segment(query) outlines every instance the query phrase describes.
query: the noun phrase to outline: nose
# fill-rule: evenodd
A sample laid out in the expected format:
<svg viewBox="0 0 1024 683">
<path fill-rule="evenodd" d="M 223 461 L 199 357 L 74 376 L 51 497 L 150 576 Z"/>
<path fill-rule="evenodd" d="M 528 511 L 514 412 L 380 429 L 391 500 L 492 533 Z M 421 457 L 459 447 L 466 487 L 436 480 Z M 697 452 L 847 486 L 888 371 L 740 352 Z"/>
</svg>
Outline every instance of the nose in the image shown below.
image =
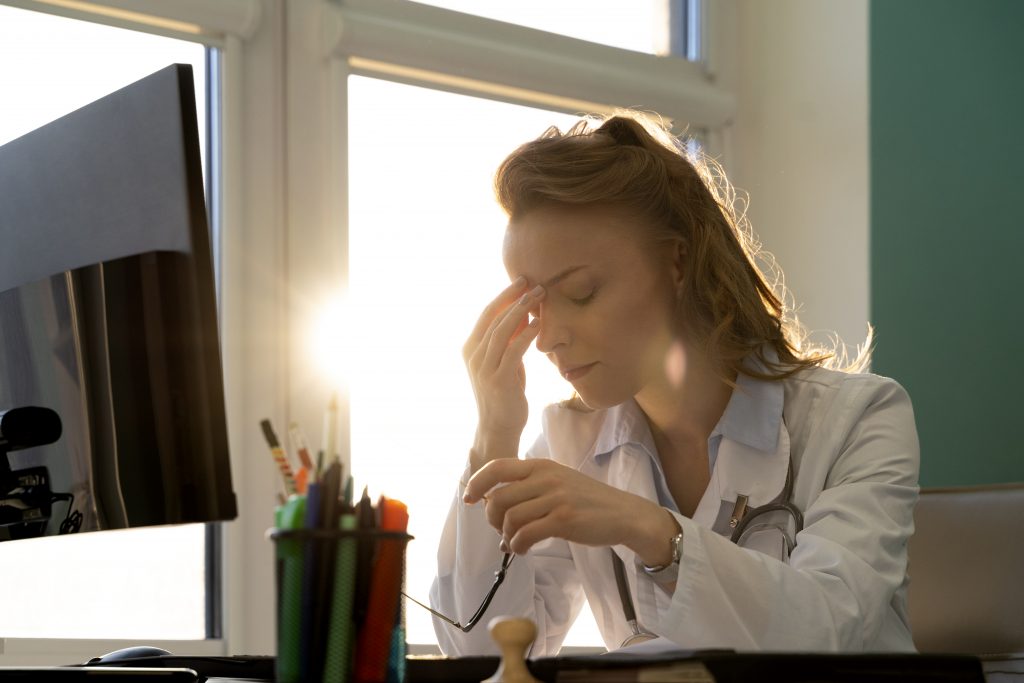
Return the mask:
<svg viewBox="0 0 1024 683">
<path fill-rule="evenodd" d="M 537 314 L 539 321 L 539 331 L 535 341 L 536 348 L 543 353 L 548 354 L 553 352 L 560 346 L 568 345 L 571 340 L 571 335 L 567 325 L 556 315 L 546 303 L 542 301 Z"/>
</svg>

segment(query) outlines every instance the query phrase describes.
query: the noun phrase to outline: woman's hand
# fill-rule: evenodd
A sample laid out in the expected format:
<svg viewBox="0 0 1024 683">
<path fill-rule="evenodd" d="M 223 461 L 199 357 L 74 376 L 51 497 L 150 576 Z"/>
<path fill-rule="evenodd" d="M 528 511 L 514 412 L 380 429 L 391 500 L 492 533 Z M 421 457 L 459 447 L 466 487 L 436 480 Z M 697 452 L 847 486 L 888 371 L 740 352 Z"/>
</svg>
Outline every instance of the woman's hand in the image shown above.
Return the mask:
<svg viewBox="0 0 1024 683">
<path fill-rule="evenodd" d="M 516 458 L 520 438 L 528 417 L 523 356 L 538 333 L 538 325 L 529 323 L 529 312 L 537 308 L 545 294 L 540 285 L 527 292 L 525 278 L 519 277 L 485 308 L 463 348 L 463 355 L 470 377 L 478 409 L 478 426 L 472 466 L 473 471 L 494 458 Z"/>
<path fill-rule="evenodd" d="M 465 489 L 464 501 L 469 504 L 484 499 L 489 523 L 502 534 L 503 550 L 522 554 L 539 541 L 553 537 L 591 546 L 625 545 L 630 548 L 649 566 L 668 564 L 671 556 L 669 541 L 678 531 L 676 520 L 667 510 L 644 498 L 610 486 L 553 461 L 541 459 L 519 459 L 489 461 L 471 477 Z"/>
</svg>

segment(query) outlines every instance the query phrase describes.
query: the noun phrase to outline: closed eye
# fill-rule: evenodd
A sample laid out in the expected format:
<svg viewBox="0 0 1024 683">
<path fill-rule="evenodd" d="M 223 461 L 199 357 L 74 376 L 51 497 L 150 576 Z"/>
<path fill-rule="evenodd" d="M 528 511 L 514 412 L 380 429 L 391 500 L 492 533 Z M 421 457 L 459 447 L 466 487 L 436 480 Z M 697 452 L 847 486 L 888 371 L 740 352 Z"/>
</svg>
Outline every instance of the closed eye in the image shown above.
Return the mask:
<svg viewBox="0 0 1024 683">
<path fill-rule="evenodd" d="M 578 298 L 569 297 L 569 300 L 574 304 L 580 306 L 585 306 L 593 300 L 596 293 L 596 289 L 591 291 L 591 293 L 584 297 Z"/>
</svg>

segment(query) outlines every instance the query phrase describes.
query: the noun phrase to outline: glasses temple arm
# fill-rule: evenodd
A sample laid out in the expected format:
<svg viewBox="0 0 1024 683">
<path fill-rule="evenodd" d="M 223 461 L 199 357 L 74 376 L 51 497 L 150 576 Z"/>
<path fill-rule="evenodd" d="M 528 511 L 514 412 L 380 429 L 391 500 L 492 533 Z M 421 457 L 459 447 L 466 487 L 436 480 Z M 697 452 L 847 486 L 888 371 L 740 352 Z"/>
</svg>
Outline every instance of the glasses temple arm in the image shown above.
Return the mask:
<svg viewBox="0 0 1024 683">
<path fill-rule="evenodd" d="M 509 566 L 515 555 L 510 553 L 506 553 L 503 559 L 501 567 L 495 574 L 495 581 L 478 610 L 474 614 L 469 620 L 465 626 L 459 627 L 466 633 L 475 626 L 486 612 L 494 597 L 499 587 L 504 580 Z"/>
<path fill-rule="evenodd" d="M 498 588 L 503 582 L 511 562 L 515 555 L 507 552 L 503 559 L 501 567 L 495 574 L 495 581 L 481 605 L 471 618 L 463 625 L 410 596 L 403 591 L 401 595 L 427 610 L 433 615 L 464 632 L 468 632 L 476 625 L 488 608 Z"/>
</svg>

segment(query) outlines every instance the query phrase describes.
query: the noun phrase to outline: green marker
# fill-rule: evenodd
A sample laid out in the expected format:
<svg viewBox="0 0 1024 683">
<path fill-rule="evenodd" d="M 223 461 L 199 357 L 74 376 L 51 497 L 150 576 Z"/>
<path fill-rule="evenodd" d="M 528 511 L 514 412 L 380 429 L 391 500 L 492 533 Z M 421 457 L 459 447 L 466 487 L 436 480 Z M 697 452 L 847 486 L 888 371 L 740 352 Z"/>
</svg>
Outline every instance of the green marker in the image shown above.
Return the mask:
<svg viewBox="0 0 1024 683">
<path fill-rule="evenodd" d="M 301 600 L 303 584 L 303 553 L 302 542 L 297 539 L 280 539 L 277 543 L 277 553 L 281 574 L 281 579 L 278 609 L 278 649 L 276 676 L 278 683 L 296 683 L 300 680 L 301 622 Z M 279 529 L 302 529 L 305 516 L 306 496 L 294 495 L 278 510 Z"/>
<path fill-rule="evenodd" d="M 327 638 L 326 658 L 324 666 L 323 683 L 346 683 L 350 678 L 355 627 L 352 618 L 357 560 L 357 542 L 354 536 L 339 538 L 333 586 L 333 594 Z M 357 519 L 353 513 L 343 513 L 340 518 L 339 526 L 342 531 L 354 531 L 357 527 Z"/>
</svg>

